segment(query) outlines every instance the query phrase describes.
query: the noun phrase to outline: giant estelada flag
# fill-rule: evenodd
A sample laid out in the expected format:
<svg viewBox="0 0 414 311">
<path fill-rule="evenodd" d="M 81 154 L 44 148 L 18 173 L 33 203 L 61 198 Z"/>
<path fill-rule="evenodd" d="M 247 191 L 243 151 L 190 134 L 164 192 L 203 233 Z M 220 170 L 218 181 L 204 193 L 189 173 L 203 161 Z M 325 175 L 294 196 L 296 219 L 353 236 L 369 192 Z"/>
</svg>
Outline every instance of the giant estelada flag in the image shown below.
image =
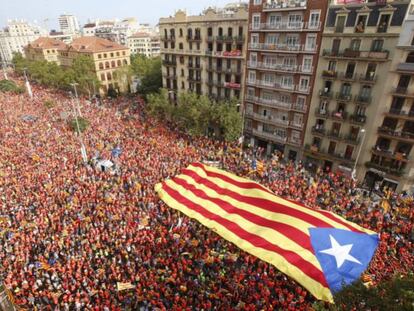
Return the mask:
<svg viewBox="0 0 414 311">
<path fill-rule="evenodd" d="M 183 170 L 182 174 L 156 185 L 156 190 L 163 201 L 172 208 L 176 209 L 197 220 L 243 250 L 269 263 L 301 284 L 318 299 L 333 302 L 333 294 L 345 285 L 353 282 L 366 270 L 375 252 L 378 242 L 378 236 L 375 232 L 365 229 L 330 212 L 312 209 L 276 196 L 269 190 L 259 184 L 218 169 L 196 163 Z"/>
</svg>

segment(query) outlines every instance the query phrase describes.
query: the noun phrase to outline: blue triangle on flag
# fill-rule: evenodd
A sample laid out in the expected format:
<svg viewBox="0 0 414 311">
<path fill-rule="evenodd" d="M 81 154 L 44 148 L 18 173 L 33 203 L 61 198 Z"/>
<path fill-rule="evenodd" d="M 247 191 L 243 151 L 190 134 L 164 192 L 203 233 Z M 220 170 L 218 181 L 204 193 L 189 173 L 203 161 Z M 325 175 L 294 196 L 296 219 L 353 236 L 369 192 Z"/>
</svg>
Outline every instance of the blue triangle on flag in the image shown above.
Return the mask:
<svg viewBox="0 0 414 311">
<path fill-rule="evenodd" d="M 378 234 L 371 235 L 364 233 L 360 233 L 347 230 L 331 228 L 309 228 L 311 243 L 313 247 L 315 255 L 319 262 L 331 291 L 334 293 L 342 289 L 344 285 L 350 284 L 357 280 L 367 268 L 376 250 L 379 241 Z"/>
</svg>

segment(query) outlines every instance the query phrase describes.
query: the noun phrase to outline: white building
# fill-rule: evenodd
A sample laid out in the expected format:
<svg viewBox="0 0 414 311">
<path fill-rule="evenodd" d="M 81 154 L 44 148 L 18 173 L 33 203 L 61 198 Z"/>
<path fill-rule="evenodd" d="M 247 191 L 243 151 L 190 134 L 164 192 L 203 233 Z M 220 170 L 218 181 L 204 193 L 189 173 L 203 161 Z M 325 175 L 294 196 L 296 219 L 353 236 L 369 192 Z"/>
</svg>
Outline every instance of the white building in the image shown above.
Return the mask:
<svg viewBox="0 0 414 311">
<path fill-rule="evenodd" d="M 68 14 L 62 14 L 58 19 L 59 24 L 61 32 L 62 32 L 66 34 L 72 34 L 79 33 L 80 29 L 78 21 L 76 17 L 76 16 Z"/>
<path fill-rule="evenodd" d="M 42 36 L 46 36 L 46 31 L 36 25 L 32 25 L 24 21 L 20 20 L 14 20 L 12 21 L 8 21 L 7 26 L 2 30 L 0 30 L 0 57 L 9 63 L 13 57 L 13 53 L 24 53 L 24 48 L 26 45 Z"/>
<path fill-rule="evenodd" d="M 129 37 L 128 38 L 128 46 L 130 49 L 131 54 L 142 54 L 148 57 L 154 57 L 160 55 L 160 38 L 158 34 L 154 34 L 143 32 L 138 32 Z"/>
</svg>

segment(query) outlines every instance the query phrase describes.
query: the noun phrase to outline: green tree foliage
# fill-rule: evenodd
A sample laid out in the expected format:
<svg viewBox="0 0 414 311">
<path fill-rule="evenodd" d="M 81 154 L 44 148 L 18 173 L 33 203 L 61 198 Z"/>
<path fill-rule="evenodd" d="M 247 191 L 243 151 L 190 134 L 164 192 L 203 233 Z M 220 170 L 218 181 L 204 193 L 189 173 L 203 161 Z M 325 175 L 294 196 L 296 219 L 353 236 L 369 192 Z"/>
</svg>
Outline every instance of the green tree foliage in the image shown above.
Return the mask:
<svg viewBox="0 0 414 311">
<path fill-rule="evenodd" d="M 14 81 L 8 80 L 1 80 L 0 83 L 0 92 L 8 92 L 17 94 L 21 94 L 25 92 L 25 88 L 16 84 Z"/>
<path fill-rule="evenodd" d="M 81 132 L 81 133 L 85 131 L 89 126 L 89 122 L 87 119 L 80 117 L 76 118 L 74 118 L 69 121 L 69 125 L 72 130 L 77 133 Z M 78 131 L 78 127 L 79 125 L 79 129 Z"/>
<path fill-rule="evenodd" d="M 168 94 L 165 89 L 159 94 L 155 93 L 148 95 L 148 100 L 147 111 L 152 115 L 164 120 L 172 122 L 180 129 L 187 132 L 192 135 L 199 136 L 208 134 L 208 130 L 211 129 L 218 133 L 218 138 L 222 138 L 228 141 L 233 141 L 240 137 L 242 121 L 241 116 L 237 111 L 236 106 L 233 102 L 223 102 L 217 103 L 210 101 L 208 97 L 204 96 L 199 96 L 194 93 L 180 93 L 176 104 L 171 103 L 168 98 Z"/>
<path fill-rule="evenodd" d="M 34 61 L 25 59 L 21 54 L 16 53 L 13 58 L 13 63 L 15 66 L 16 73 L 23 75 L 25 67 L 30 78 L 38 83 L 51 87 L 68 90 L 71 89 L 70 84 L 74 82 L 78 83 L 78 88 L 79 92 L 87 93 L 92 87 L 94 81 L 96 87 L 99 88 L 99 82 L 94 71 L 94 64 L 92 59 L 85 55 L 80 56 L 75 59 L 74 60 L 71 67 L 67 68 L 62 67 L 53 62 L 41 61 Z"/>
<path fill-rule="evenodd" d="M 144 55 L 140 54 L 135 55 L 131 56 L 131 64 L 130 66 L 131 70 L 131 74 L 137 77 L 140 81 L 138 92 L 146 96 L 152 93 L 158 93 L 162 87 L 162 80 L 161 61 L 161 57 L 149 58 Z"/>
<path fill-rule="evenodd" d="M 53 109 L 51 108 L 55 107 L 56 104 L 55 104 L 54 100 L 50 99 L 48 99 L 44 101 L 44 106 L 48 109 Z"/>
</svg>

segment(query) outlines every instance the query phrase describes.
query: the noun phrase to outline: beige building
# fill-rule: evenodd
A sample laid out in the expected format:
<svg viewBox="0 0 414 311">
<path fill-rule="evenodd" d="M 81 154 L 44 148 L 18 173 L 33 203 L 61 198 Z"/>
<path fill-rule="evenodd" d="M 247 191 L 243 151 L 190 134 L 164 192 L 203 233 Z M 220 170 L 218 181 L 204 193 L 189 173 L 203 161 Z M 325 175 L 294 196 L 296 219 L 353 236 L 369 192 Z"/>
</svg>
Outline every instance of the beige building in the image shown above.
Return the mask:
<svg viewBox="0 0 414 311">
<path fill-rule="evenodd" d="M 171 91 L 171 98 L 176 98 L 178 92 L 192 91 L 200 94 L 207 95 L 216 100 L 224 100 L 234 98 L 240 99 L 242 94 L 241 88 L 244 78 L 244 66 L 246 54 L 246 41 L 248 16 L 247 3 L 228 4 L 224 9 L 209 8 L 199 15 L 195 16 L 187 16 L 185 12 L 179 10 L 174 17 L 161 18 L 159 23 L 161 39 L 161 56 L 163 60 L 162 70 L 163 74 L 163 86 Z"/>
<path fill-rule="evenodd" d="M 28 44 L 24 49 L 25 57 L 30 60 L 37 61 L 43 61 L 45 60 L 51 62 L 55 62 L 60 65 L 59 52 L 67 49 L 67 45 L 63 42 L 59 40 L 46 37 L 41 37 Z"/>
<path fill-rule="evenodd" d="M 148 57 L 155 57 L 160 55 L 160 39 L 159 34 L 154 34 L 143 32 L 138 32 L 127 38 L 128 46 L 130 49 L 131 54 L 140 54 L 144 55 Z"/>
<path fill-rule="evenodd" d="M 75 58 L 80 55 L 86 55 L 92 58 L 95 64 L 95 69 L 97 77 L 101 83 L 101 93 L 106 93 L 110 87 L 125 93 L 128 89 L 128 82 L 125 77 L 117 77 L 116 71 L 122 67 L 130 64 L 130 52 L 128 48 L 117 43 L 97 37 L 81 37 L 76 39 L 70 44 L 66 50 L 60 51 L 61 66 L 70 66 Z"/>
<path fill-rule="evenodd" d="M 364 180 L 367 170 L 371 167 L 372 149 L 376 144 L 379 128 L 383 121 L 384 108 L 391 103 L 391 85 L 396 86 L 394 82 L 390 81 L 393 68 L 393 60 L 400 57 L 395 48 L 398 44 L 402 26 L 408 12 L 410 1 L 378 1 L 369 0 L 359 4 L 337 4 L 344 1 L 330 1 L 322 42 L 321 53 L 317 71 L 305 140 L 305 157 L 307 162 L 333 170 L 339 170 L 351 175 L 355 168 L 356 176 L 360 181 Z M 401 84 L 407 92 L 406 79 Z M 387 174 L 395 172 L 388 170 Z"/>
</svg>

